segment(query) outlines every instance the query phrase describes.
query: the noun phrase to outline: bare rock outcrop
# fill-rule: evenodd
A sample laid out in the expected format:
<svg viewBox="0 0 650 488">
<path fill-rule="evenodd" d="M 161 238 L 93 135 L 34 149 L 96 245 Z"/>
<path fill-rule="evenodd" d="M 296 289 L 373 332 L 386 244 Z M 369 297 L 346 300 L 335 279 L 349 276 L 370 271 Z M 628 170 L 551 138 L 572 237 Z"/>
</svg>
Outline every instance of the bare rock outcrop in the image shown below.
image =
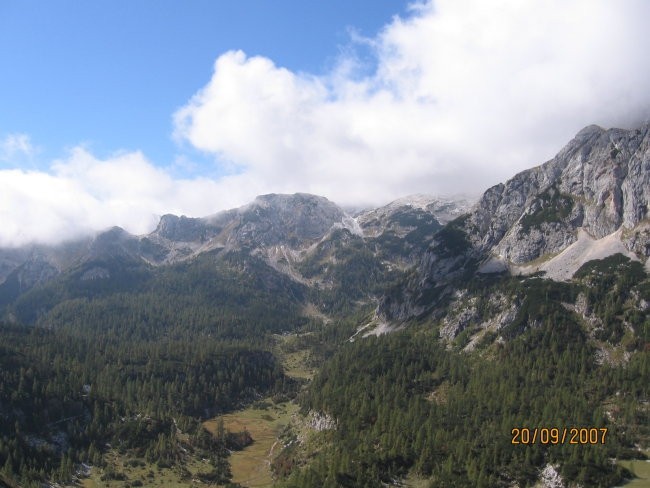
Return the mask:
<svg viewBox="0 0 650 488">
<path fill-rule="evenodd" d="M 648 202 L 650 198 L 650 122 L 635 129 L 605 129 L 592 125 L 582 130 L 550 161 L 515 175 L 512 179 L 488 189 L 468 214 L 453 221 L 435 235 L 428 250 L 419 263 L 417 272 L 400 292 L 383 298 L 378 309 L 378 317 L 387 322 L 401 322 L 433 310 L 457 288 L 453 283 L 459 279 L 470 279 L 474 272 L 499 272 L 524 267 L 544 271 L 538 264 L 562 252 L 577 242 L 581 232 L 596 242 L 614 235 L 621 245 L 608 245 L 607 248 L 647 263 L 650 255 L 650 219 L 648 215 Z M 556 275 L 561 279 L 569 279 L 575 269 L 563 269 Z M 579 256 L 572 256 L 572 261 L 580 262 Z"/>
</svg>

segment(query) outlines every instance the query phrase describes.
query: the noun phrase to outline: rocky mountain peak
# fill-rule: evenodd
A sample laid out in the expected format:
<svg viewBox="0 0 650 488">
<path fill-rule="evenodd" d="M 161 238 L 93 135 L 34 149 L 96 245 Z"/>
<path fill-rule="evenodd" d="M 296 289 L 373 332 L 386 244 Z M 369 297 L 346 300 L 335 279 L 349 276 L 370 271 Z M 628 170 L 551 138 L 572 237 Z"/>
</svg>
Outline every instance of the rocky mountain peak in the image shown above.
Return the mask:
<svg viewBox="0 0 650 488">
<path fill-rule="evenodd" d="M 240 242 L 247 244 L 261 246 L 275 245 L 286 242 L 290 245 L 297 245 L 305 241 L 311 241 L 323 237 L 334 224 L 342 222 L 346 215 L 342 209 L 324 197 L 301 193 L 291 195 L 277 194 L 271 194 L 259 196 L 250 204 L 237 209 L 238 221 L 236 233 L 236 239 Z"/>
<path fill-rule="evenodd" d="M 598 136 L 607 130 L 595 124 L 592 124 L 585 127 L 579 131 L 576 135 L 574 139 L 580 139 L 589 138 L 595 135 Z"/>
<path fill-rule="evenodd" d="M 86 252 L 87 256 L 83 257 L 81 260 L 93 259 L 106 256 L 119 257 L 136 257 L 138 253 L 138 239 L 119 226 L 115 226 L 105 231 L 99 233 L 92 239 Z"/>
<path fill-rule="evenodd" d="M 190 218 L 183 215 L 179 217 L 171 214 L 166 214 L 162 216 L 154 234 L 173 241 L 185 242 L 196 241 L 204 241 L 207 237 L 207 226 L 205 220 L 200 218 Z"/>
<path fill-rule="evenodd" d="M 597 126 L 590 126 L 584 129 L 558 153 L 556 157 L 540 166 L 520 173 L 507 182 L 489 189 L 480 200 L 469 221 L 469 236 L 476 247 L 518 264 L 534 260 L 545 254 L 559 252 L 578 239 L 577 229 L 582 228 L 594 238 L 599 239 L 611 234 L 622 226 L 629 230 L 635 229 L 646 218 L 648 201 L 650 194 L 650 146 L 649 125 L 634 130 L 614 129 L 605 130 Z"/>
<path fill-rule="evenodd" d="M 589 126 L 582 130 L 550 161 L 520 173 L 509 180 L 488 189 L 468 215 L 451 222 L 434 236 L 430 247 L 418 265 L 418 273 L 397 297 L 385 298 L 378 313 L 383 319 L 400 321 L 432 308 L 441 297 L 453 290 L 452 281 L 470 275 L 477 270 L 484 272 L 509 271 L 515 273 L 547 272 L 549 277 L 562 280 L 570 279 L 579 266 L 589 259 L 602 258 L 615 253 L 647 262 L 650 255 L 650 221 L 648 217 L 648 202 L 650 198 L 650 123 L 634 129 L 606 129 L 596 126 Z"/>
</svg>

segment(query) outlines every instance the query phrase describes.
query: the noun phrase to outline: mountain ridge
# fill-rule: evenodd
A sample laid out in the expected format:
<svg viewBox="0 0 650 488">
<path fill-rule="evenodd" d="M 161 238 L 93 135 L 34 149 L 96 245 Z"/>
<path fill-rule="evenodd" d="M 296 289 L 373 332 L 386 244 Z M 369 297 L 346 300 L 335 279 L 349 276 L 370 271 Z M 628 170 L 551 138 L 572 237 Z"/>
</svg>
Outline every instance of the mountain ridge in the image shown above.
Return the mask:
<svg viewBox="0 0 650 488">
<path fill-rule="evenodd" d="M 324 197 L 302 193 L 291 195 L 275 194 L 261 195 L 247 205 L 198 218 L 167 214 L 162 216 L 155 230 L 147 235 L 133 235 L 117 226 L 92 236 L 56 246 L 35 245 L 14 249 L 0 249 L 0 304 L 7 305 L 34 288 L 41 288 L 56 279 L 67 276 L 74 280 L 91 281 L 113 280 L 129 267 L 149 266 L 153 269 L 188 261 L 207 253 L 225 257 L 228 253 L 243 251 L 247 255 L 261 259 L 278 272 L 302 285 L 335 287 L 348 272 L 342 268 L 360 252 L 372 255 L 370 267 L 383 276 L 390 268 L 403 269 L 413 264 L 423 249 L 421 234 L 426 228 L 429 236 L 442 226 L 434 214 L 439 207 L 443 213 L 468 205 L 445 200 L 443 205 L 436 198 L 419 196 L 417 205 L 410 205 L 408 198 L 379 209 L 367 210 L 353 217 Z M 422 204 L 432 204 L 432 211 L 420 208 Z M 355 281 L 360 284 L 364 281 L 360 274 Z M 402 238 L 412 233 L 410 240 Z"/>
<path fill-rule="evenodd" d="M 483 273 L 529 274 L 543 271 L 550 278 L 567 280 L 588 260 L 620 253 L 649 267 L 650 245 L 650 227 L 647 213 L 650 194 L 650 123 L 634 129 L 606 129 L 593 125 L 584 128 L 548 162 L 519 173 L 509 180 L 489 188 L 468 214 L 449 223 L 435 235 L 429 247 L 406 282 L 383 298 L 377 310 L 377 321 L 395 325 L 441 312 L 440 306 L 450 300 L 455 292 L 466 287 L 466 282 Z"/>
</svg>

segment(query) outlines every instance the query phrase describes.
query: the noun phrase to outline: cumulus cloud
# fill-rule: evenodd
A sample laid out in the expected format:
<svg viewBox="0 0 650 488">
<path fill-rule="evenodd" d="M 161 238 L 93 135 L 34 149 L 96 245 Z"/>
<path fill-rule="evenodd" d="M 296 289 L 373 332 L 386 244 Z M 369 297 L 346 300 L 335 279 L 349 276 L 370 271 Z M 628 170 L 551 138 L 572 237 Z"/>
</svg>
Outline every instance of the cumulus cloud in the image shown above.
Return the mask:
<svg viewBox="0 0 650 488">
<path fill-rule="evenodd" d="M 156 166 L 137 151 L 100 159 L 80 146 L 44 170 L 13 169 L 37 154 L 27 134 L 12 134 L 0 139 L 0 203 L 0 247 L 35 242 L 56 242 L 118 224 L 136 235 L 151 231 L 162 213 L 202 216 L 247 203 L 260 193 L 310 191 L 344 205 L 377 204 L 412 193 L 477 193 L 553 156 L 581 127 L 594 123 L 606 126 L 633 126 L 650 115 L 650 62 L 645 24 L 650 15 L 650 2 L 643 0 L 442 0 L 414 4 L 405 18 L 395 17 L 374 39 L 352 38 L 366 54 L 369 49 L 375 58 L 370 66 L 361 62 L 352 49 L 344 49 L 339 63 L 328 73 L 319 76 L 286 70 L 264 56 L 249 57 L 241 51 L 224 52 L 215 62 L 212 78 L 173 116 L 177 140 L 216 157 L 220 178 L 177 178 L 177 171 Z M 192 158 L 179 154 L 175 166 L 193 167 Z"/>
<path fill-rule="evenodd" d="M 33 242 L 54 243 L 63 241 L 116 225 L 136 234 L 149 233 L 156 225 L 161 214 L 168 213 L 203 216 L 213 213 L 216 209 L 232 207 L 241 201 L 253 197 L 254 188 L 247 188 L 242 195 L 228 190 L 232 186 L 227 178 L 218 182 L 203 178 L 189 179 L 174 179 L 164 170 L 153 165 L 140 152 L 124 153 L 101 161 L 84 148 L 79 147 L 72 150 L 67 158 L 54 162 L 48 171 L 27 171 L 19 169 L 0 170 L 0 247 L 11 247 Z"/>
<path fill-rule="evenodd" d="M 414 192 L 435 193 L 479 192 L 525 168 L 544 162 L 585 125 L 632 126 L 648 117 L 650 105 L 650 62 L 645 22 L 650 16 L 650 3 L 640 0 L 560 0 L 520 2 L 513 0 L 442 0 L 413 4 L 407 18 L 396 17 L 375 38 L 362 41 L 374 53 L 376 64 L 369 75 L 359 76 L 354 56 L 344 56 L 333 72 L 320 76 L 293 72 L 277 66 L 269 59 L 232 50 L 216 59 L 212 78 L 175 116 L 176 137 L 239 168 L 237 183 L 249 184 L 264 191 L 286 192 L 303 191 L 318 193 L 344 204 L 379 202 Z"/>
</svg>

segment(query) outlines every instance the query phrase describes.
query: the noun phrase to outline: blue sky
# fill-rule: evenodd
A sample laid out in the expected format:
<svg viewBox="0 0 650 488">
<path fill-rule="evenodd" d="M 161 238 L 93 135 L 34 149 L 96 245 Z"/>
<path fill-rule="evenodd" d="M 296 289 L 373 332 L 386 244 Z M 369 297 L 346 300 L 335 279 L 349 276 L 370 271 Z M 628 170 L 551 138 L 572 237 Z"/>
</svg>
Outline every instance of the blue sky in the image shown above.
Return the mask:
<svg viewBox="0 0 650 488">
<path fill-rule="evenodd" d="M 350 29 L 371 38 L 395 15 L 404 13 L 407 3 L 403 1 L 330 1 L 326 2 L 285 0 L 207 1 L 120 1 L 0 0 L 0 124 L 0 134 L 25 133 L 39 148 L 41 165 L 81 142 L 101 157 L 118 150 L 141 150 L 160 166 L 172 163 L 179 147 L 172 139 L 172 115 L 209 79 L 215 59 L 227 50 L 241 49 L 251 56 L 262 55 L 291 70 L 319 74 L 328 70 L 343 51 L 350 48 Z"/>
<path fill-rule="evenodd" d="M 345 206 L 379 205 L 409 194 L 477 194 L 523 170 L 550 160 L 584 125 L 632 127 L 650 119 L 650 39 L 647 35 L 650 2 L 643 0 L 526 0 L 313 1 L 29 0 L 0 0 L 0 246 L 65 240 L 118 225 L 137 235 L 151 231 L 163 213 L 203 216 L 245 204 L 261 193 L 317 193 Z"/>
</svg>

